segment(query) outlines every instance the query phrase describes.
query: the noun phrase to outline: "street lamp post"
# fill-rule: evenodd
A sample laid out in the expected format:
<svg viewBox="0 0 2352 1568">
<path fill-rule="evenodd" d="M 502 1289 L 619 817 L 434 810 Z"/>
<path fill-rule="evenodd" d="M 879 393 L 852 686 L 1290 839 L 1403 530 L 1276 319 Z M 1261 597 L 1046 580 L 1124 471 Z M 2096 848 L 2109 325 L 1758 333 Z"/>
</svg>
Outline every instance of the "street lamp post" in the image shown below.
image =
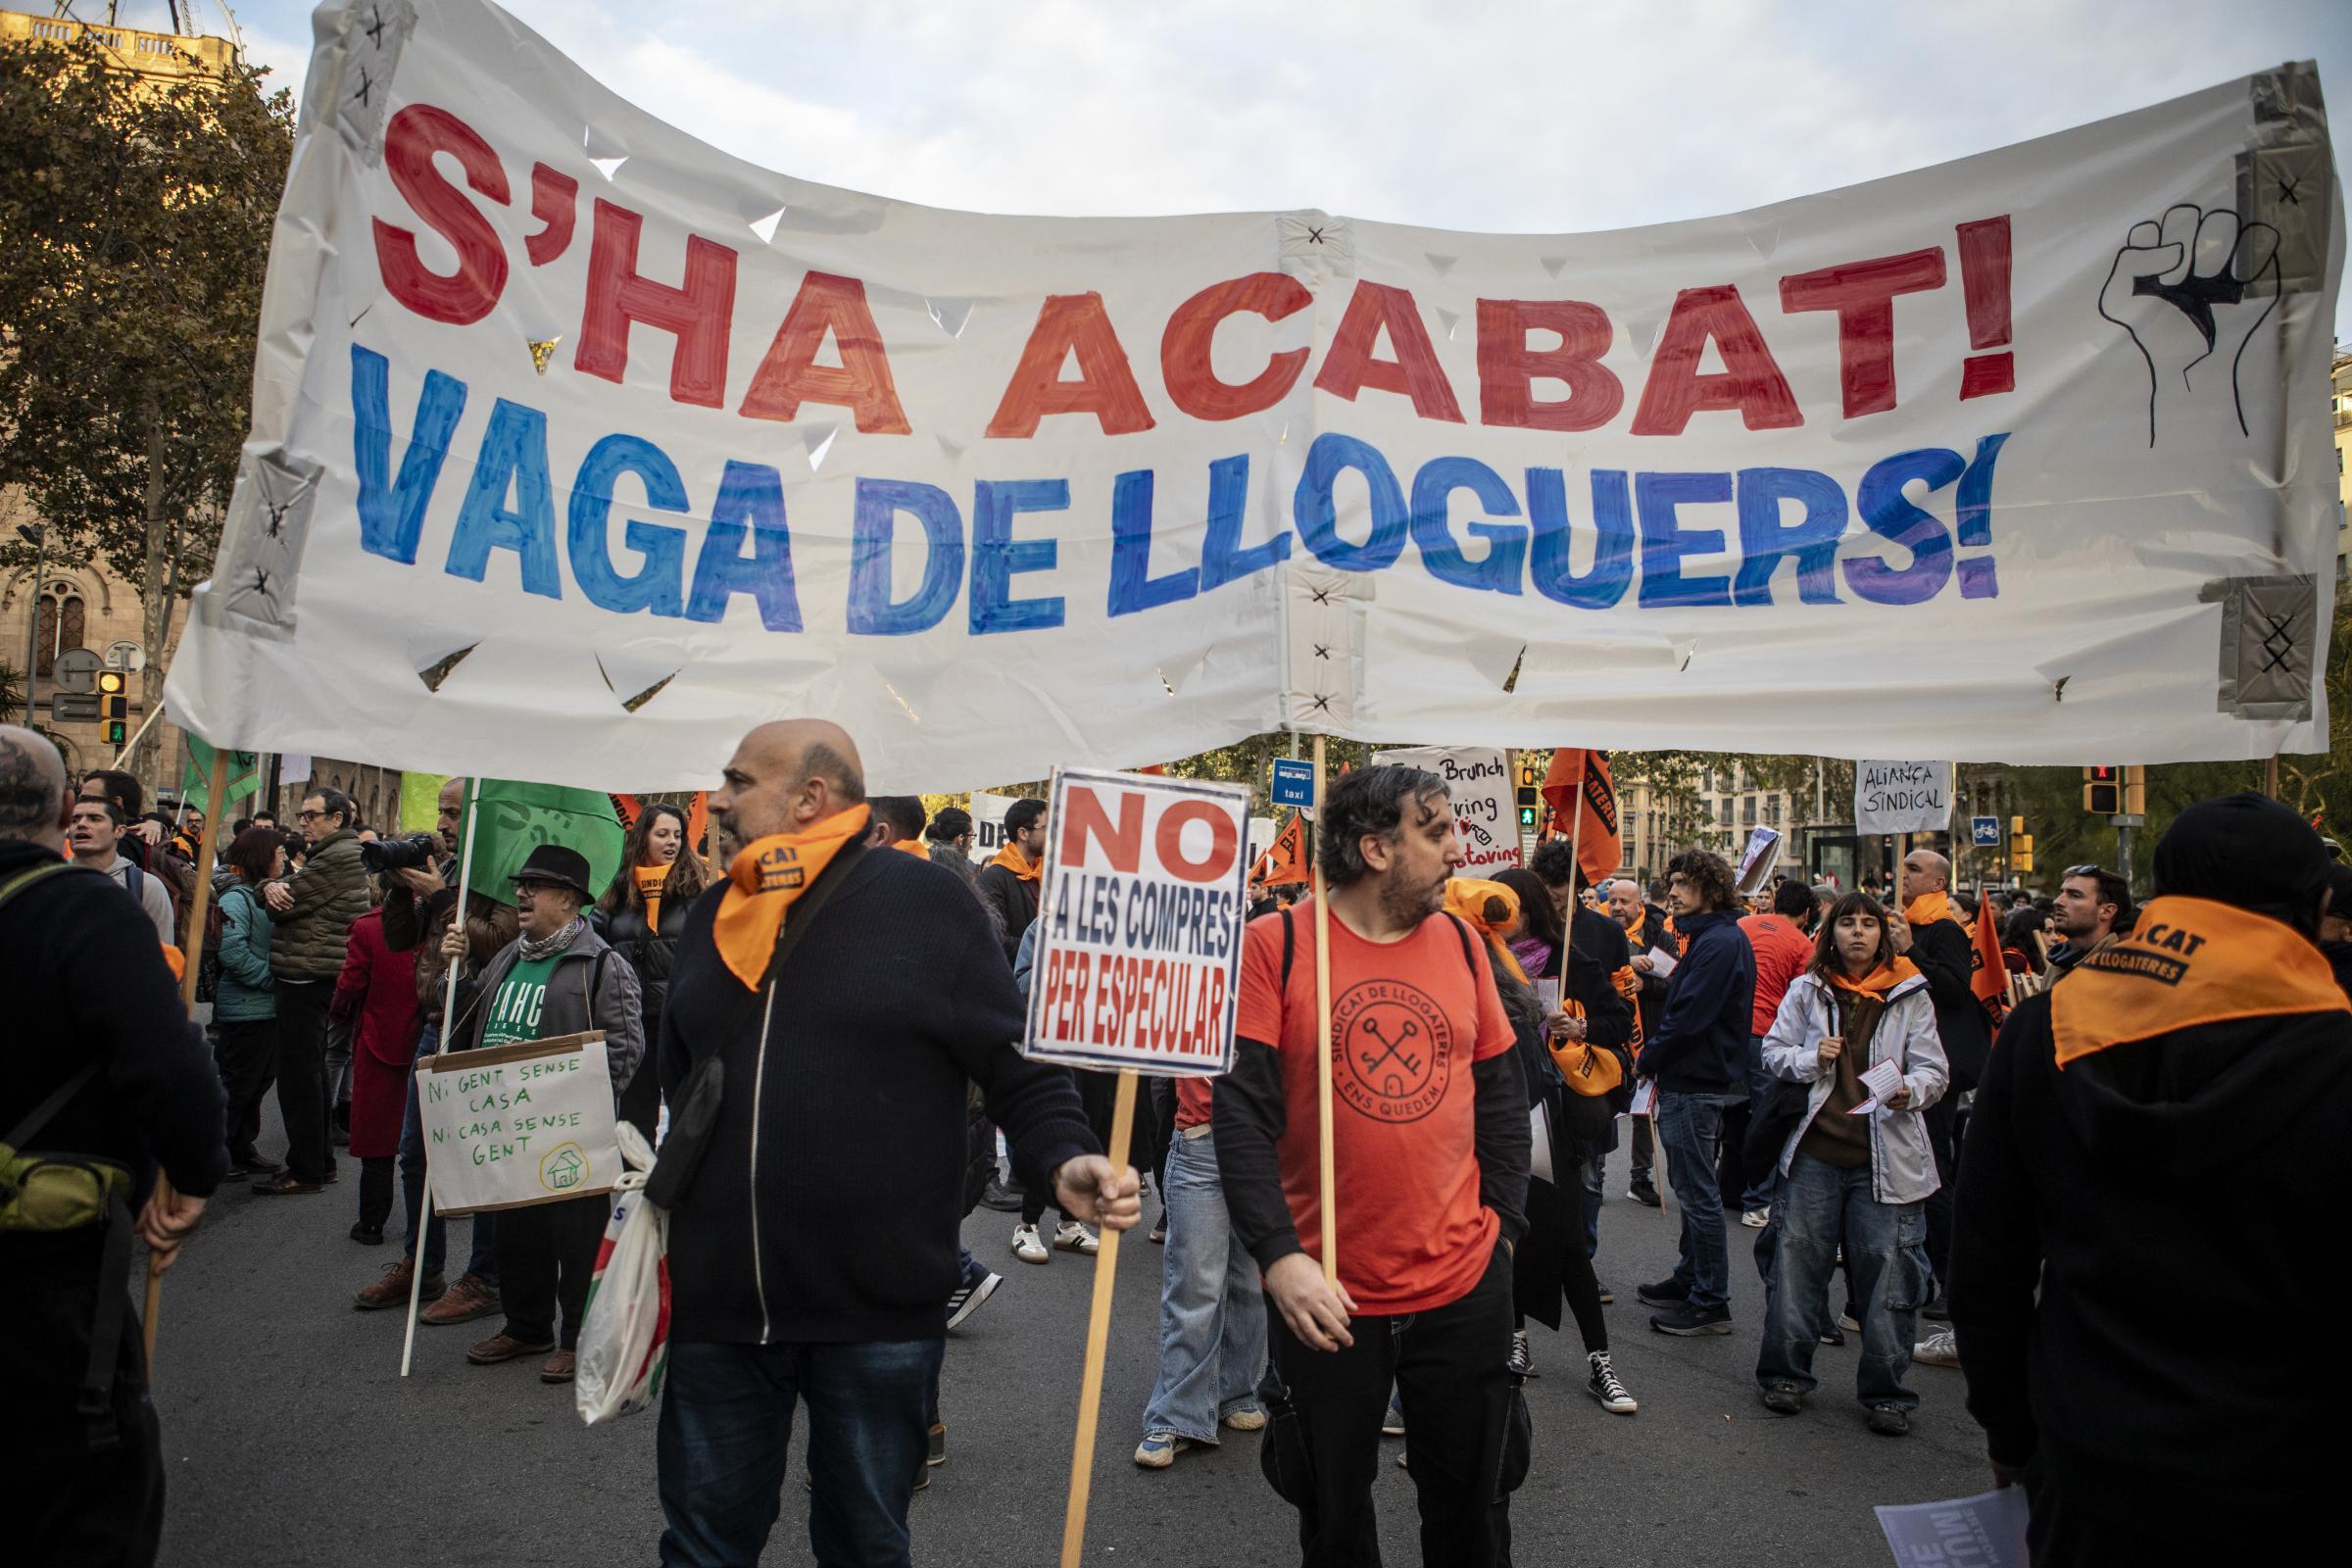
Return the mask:
<svg viewBox="0 0 2352 1568">
<path fill-rule="evenodd" d="M 34 727 L 34 691 L 37 658 L 38 618 L 45 568 L 46 523 L 18 524 L 19 535 L 36 546 L 35 569 L 31 579 L 31 592 L 27 600 L 26 662 L 24 667 L 24 723 L 27 728 Z"/>
</svg>

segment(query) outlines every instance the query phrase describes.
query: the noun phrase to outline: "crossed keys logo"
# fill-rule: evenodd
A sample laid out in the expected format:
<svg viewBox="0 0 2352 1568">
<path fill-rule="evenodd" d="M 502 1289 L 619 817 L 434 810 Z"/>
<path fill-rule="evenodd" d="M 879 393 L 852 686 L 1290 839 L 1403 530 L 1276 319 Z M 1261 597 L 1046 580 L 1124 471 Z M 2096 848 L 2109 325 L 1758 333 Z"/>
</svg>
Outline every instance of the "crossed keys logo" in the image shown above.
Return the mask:
<svg viewBox="0 0 2352 1568">
<path fill-rule="evenodd" d="M 1449 1020 L 1430 997 L 1411 985 L 1387 980 L 1364 982 L 1342 994 L 1334 1007 L 1335 1093 L 1356 1111 L 1383 1122 L 1405 1123 L 1426 1117 L 1445 1098 L 1453 1054 L 1453 1031 Z"/>
</svg>

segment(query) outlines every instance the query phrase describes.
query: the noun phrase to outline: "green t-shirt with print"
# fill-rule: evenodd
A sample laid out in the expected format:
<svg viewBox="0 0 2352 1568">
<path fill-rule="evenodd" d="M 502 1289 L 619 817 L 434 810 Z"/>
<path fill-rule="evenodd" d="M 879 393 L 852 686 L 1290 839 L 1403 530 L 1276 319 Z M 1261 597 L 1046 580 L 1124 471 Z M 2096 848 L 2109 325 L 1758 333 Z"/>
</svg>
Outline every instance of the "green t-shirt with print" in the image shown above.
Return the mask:
<svg viewBox="0 0 2352 1568">
<path fill-rule="evenodd" d="M 492 1000 L 481 1042 L 485 1048 L 538 1040 L 541 1013 L 550 977 L 561 954 L 533 961 L 517 960 L 501 981 Z"/>
</svg>

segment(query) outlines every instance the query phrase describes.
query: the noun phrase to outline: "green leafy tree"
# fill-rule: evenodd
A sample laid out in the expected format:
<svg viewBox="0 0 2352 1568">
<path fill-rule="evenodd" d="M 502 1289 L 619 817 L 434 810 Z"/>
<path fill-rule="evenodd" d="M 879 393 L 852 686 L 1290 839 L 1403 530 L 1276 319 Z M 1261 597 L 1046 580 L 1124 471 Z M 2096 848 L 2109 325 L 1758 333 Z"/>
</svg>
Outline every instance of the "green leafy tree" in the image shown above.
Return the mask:
<svg viewBox="0 0 2352 1568">
<path fill-rule="evenodd" d="M 294 108 L 289 93 L 265 94 L 259 70 L 161 82 L 130 74 L 105 49 L 86 38 L 72 45 L 31 42 L 0 48 L 0 482 L 22 485 L 51 529 L 51 559 L 101 559 L 140 590 L 147 662 L 141 692 L 150 711 L 159 700 L 172 604 L 208 573 L 249 422 L 249 389 L 270 234 L 291 149 Z M 152 776 L 155 740 L 142 745 L 139 772 Z M 0 561 L 13 564 L 27 551 L 16 542 L 0 548 Z"/>
</svg>

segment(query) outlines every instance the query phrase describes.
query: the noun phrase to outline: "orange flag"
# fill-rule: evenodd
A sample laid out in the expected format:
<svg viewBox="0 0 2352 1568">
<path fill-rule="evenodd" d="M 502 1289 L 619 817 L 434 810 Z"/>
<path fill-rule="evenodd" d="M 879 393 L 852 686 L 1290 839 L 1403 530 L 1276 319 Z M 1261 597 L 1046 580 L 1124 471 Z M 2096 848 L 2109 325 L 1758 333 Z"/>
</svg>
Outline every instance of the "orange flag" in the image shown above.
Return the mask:
<svg viewBox="0 0 2352 1568">
<path fill-rule="evenodd" d="M 1279 885 L 1304 882 L 1309 879 L 1310 870 L 1305 848 L 1303 819 L 1294 812 L 1266 853 L 1261 856 L 1251 880 L 1269 885 Z"/>
<path fill-rule="evenodd" d="M 707 792 L 695 792 L 686 808 L 685 849 L 691 853 L 701 854 L 708 826 Z M 641 800 L 633 794 L 608 792 L 624 830 L 632 828 L 643 808 Z"/>
<path fill-rule="evenodd" d="M 1998 932 L 1989 908 L 1981 904 L 1973 937 L 1971 991 L 1984 1006 L 1996 1028 L 2005 1017 L 2006 1005 L 2007 975 Z"/>
<path fill-rule="evenodd" d="M 1588 880 L 1595 883 L 1618 869 L 1622 855 L 1618 803 L 1605 752 L 1563 748 L 1554 751 L 1542 792 L 1552 815 L 1552 831 L 1559 836 L 1580 835 L 1579 861 Z M 1580 831 L 1577 814 L 1580 790 L 1583 813 Z"/>
</svg>

